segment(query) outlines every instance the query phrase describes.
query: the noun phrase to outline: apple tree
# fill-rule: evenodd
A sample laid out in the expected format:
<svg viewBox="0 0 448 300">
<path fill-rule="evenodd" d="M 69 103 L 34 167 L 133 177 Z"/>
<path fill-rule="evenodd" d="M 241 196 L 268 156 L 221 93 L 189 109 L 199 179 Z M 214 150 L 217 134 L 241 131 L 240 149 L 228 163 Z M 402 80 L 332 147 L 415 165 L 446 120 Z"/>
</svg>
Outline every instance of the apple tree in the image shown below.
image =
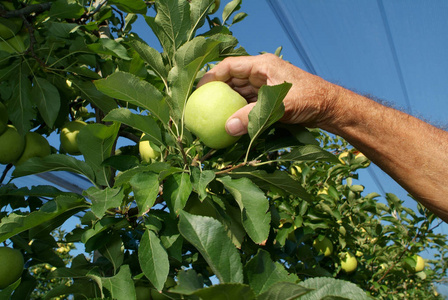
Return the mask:
<svg viewBox="0 0 448 300">
<path fill-rule="evenodd" d="M 0 188 L 0 240 L 4 246 L 20 250 L 25 262 L 21 277 L 0 290 L 1 299 L 28 299 L 32 297 L 71 299 L 226 299 L 233 296 L 245 299 L 365 299 L 372 297 L 393 299 L 430 297 L 439 298 L 434 284 L 444 282 L 448 265 L 443 258 L 447 255 L 446 236 L 432 232 L 441 221 L 423 207 L 414 212 L 394 195 L 365 194 L 358 178 L 358 170 L 369 166 L 368 160 L 340 138 L 318 130 L 277 123 L 285 111 L 282 102 L 291 85 L 263 86 L 259 92 L 259 100 L 250 115 L 249 134 L 221 150 L 205 146 L 195 128 L 195 135 L 185 125 L 186 104 L 202 75 L 225 57 L 248 55 L 229 28 L 247 16 L 240 11 L 242 1 L 184 0 L 54 0 L 0 1 L 0 163 L 5 165 Z M 61 190 L 48 184 L 21 188 L 14 183 L 17 178 L 58 170 L 77 173 L 91 183 L 81 194 Z M 159 43 L 150 45 L 135 32 L 136 23 L 153 33 Z M 435 258 L 422 261 L 417 257 L 427 248 Z M 70 221 L 78 225 L 61 236 L 61 228 Z M 49 151 L 45 139 L 58 136 Z M 215 107 L 205 113 L 218 115 L 223 108 Z M 31 131 L 39 142 L 28 142 Z"/>
</svg>

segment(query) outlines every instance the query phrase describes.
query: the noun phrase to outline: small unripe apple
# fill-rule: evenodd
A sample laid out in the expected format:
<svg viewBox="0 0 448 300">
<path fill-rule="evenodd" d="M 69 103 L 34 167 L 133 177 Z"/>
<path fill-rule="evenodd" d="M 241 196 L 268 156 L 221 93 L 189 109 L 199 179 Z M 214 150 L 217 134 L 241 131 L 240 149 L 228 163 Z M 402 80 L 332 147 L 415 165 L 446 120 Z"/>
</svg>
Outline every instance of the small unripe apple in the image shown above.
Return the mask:
<svg viewBox="0 0 448 300">
<path fill-rule="evenodd" d="M 349 273 L 354 272 L 357 268 L 358 263 L 356 258 L 354 254 L 349 251 L 342 254 L 341 255 L 341 267 L 344 272 Z"/>
<path fill-rule="evenodd" d="M 51 154 L 51 148 L 46 138 L 35 132 L 27 132 L 25 136 L 25 148 L 22 154 L 16 163 L 16 165 L 19 165 L 33 157 L 43 157 L 47 156 Z"/>
<path fill-rule="evenodd" d="M 77 140 L 76 139 L 79 132 L 83 127 L 87 125 L 85 122 L 77 120 L 69 122 L 68 122 L 62 127 L 60 135 L 60 140 L 62 148 L 69 154 L 74 155 L 79 155 L 81 154 L 79 149 Z"/>
<path fill-rule="evenodd" d="M 318 239 L 318 238 L 313 241 L 313 246 L 320 255 L 329 256 L 333 253 L 333 245 L 331 241 L 326 237 L 325 237 L 321 240 Z"/>
<path fill-rule="evenodd" d="M 24 259 L 20 251 L 12 248 L 6 247 L 0 247 L 0 289 L 3 289 L 18 280 L 21 275 L 23 271 L 24 265 Z"/>
<path fill-rule="evenodd" d="M 185 109 L 185 126 L 194 134 L 207 146 L 211 148 L 219 149 L 225 148 L 235 143 L 240 138 L 229 135 L 226 131 L 225 125 L 228 118 L 241 108 L 247 104 L 246 100 L 238 93 L 225 83 L 218 81 L 214 81 L 205 84 L 192 93 L 187 102 Z"/>
<path fill-rule="evenodd" d="M 12 125 L 7 125 L 7 129 L 0 135 L 0 164 L 4 164 L 15 163 L 19 158 L 23 152 L 25 145 L 25 141 L 24 137 L 19 134 L 16 128 Z"/>
<path fill-rule="evenodd" d="M 142 134 L 141 138 L 139 142 L 139 151 L 142 161 L 149 163 L 151 159 L 155 159 L 161 155 L 161 153 L 157 151 L 152 148 L 147 137 L 145 137 L 145 134 Z"/>
<path fill-rule="evenodd" d="M 415 266 L 412 266 L 408 264 L 406 264 L 406 267 L 411 271 L 415 272 L 415 273 L 423 271 L 424 267 L 425 267 L 425 263 L 424 259 L 420 256 L 419 255 L 415 255 L 411 257 L 415 262 Z"/>
<path fill-rule="evenodd" d="M 7 109 L 5 105 L 1 102 L 0 103 L 0 134 L 1 134 L 5 131 L 7 127 L 8 117 Z"/>
</svg>

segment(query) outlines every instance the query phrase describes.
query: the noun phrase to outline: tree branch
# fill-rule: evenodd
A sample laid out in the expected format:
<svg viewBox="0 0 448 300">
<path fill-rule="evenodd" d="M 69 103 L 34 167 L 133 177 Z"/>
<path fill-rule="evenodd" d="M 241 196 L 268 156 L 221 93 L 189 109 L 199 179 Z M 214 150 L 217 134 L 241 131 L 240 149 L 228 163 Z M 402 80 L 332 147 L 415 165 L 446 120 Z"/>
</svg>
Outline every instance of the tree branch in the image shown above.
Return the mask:
<svg viewBox="0 0 448 300">
<path fill-rule="evenodd" d="M 15 10 L 7 11 L 4 10 L 0 12 L 0 16 L 6 18 L 15 18 L 30 15 L 34 13 L 38 14 L 42 12 L 46 11 L 50 9 L 52 4 L 51 2 L 47 2 L 47 3 L 36 4 L 30 5 L 20 9 Z"/>
</svg>

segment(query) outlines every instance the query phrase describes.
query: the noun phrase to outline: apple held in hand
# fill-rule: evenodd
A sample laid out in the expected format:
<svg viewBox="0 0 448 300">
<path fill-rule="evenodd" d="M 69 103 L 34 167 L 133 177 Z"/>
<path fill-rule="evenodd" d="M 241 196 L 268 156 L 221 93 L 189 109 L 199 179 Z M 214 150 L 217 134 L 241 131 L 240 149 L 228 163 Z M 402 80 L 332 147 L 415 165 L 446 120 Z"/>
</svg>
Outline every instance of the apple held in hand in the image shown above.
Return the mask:
<svg viewBox="0 0 448 300">
<path fill-rule="evenodd" d="M 18 132 L 16 128 L 12 125 L 7 125 L 7 129 L 0 135 L 0 164 L 7 164 L 16 162 L 24 151 L 25 143 L 25 139 Z"/>
<path fill-rule="evenodd" d="M 43 157 L 47 156 L 51 154 L 51 148 L 46 138 L 35 132 L 28 132 L 25 136 L 25 149 L 20 157 L 16 163 L 16 165 L 19 165 L 33 157 Z"/>
<path fill-rule="evenodd" d="M 69 154 L 74 155 L 81 155 L 76 138 L 79 132 L 83 127 L 87 125 L 85 122 L 77 120 L 69 122 L 68 122 L 62 127 L 60 135 L 60 140 L 62 148 Z"/>
<path fill-rule="evenodd" d="M 226 131 L 225 126 L 227 119 L 238 110 L 247 104 L 246 100 L 238 93 L 225 83 L 218 81 L 214 81 L 203 85 L 193 92 L 189 98 L 185 108 L 185 126 L 194 134 L 207 146 L 211 148 L 218 149 L 225 148 L 235 143 L 240 137 L 230 136 Z"/>
<path fill-rule="evenodd" d="M 24 265 L 24 260 L 22 255 L 20 251 L 18 250 L 7 247 L 0 247 L 0 289 L 3 289 L 18 280 L 21 275 L 23 271 Z"/>
</svg>

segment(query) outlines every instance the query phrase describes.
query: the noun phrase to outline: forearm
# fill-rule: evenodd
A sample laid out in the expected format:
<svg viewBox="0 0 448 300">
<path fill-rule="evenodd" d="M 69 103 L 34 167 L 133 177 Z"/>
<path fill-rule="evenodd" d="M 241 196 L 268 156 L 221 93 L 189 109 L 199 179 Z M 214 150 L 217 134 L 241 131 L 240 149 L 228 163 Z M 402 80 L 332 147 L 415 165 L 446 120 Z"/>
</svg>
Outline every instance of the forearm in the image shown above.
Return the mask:
<svg viewBox="0 0 448 300">
<path fill-rule="evenodd" d="M 363 153 L 395 180 L 421 203 L 444 220 L 448 222 L 448 186 L 447 182 L 448 176 L 448 133 L 400 111 L 387 107 L 347 90 L 340 88 L 337 104 L 334 110 L 334 119 L 321 127 L 326 130 L 343 137 L 356 148 Z"/>
</svg>

